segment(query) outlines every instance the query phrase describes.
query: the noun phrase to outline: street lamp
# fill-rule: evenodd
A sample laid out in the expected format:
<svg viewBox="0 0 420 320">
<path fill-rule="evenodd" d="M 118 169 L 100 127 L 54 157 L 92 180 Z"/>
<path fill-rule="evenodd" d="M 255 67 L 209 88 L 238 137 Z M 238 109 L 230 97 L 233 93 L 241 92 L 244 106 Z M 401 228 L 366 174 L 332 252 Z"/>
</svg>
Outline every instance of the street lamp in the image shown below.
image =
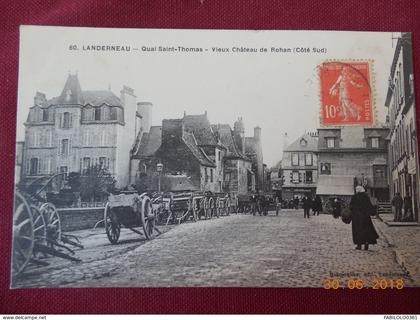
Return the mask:
<svg viewBox="0 0 420 320">
<path fill-rule="evenodd" d="M 157 171 L 159 176 L 158 179 L 158 192 L 160 195 L 161 189 L 161 173 L 163 170 L 163 164 L 159 162 L 156 167 L 157 167 Z"/>
</svg>

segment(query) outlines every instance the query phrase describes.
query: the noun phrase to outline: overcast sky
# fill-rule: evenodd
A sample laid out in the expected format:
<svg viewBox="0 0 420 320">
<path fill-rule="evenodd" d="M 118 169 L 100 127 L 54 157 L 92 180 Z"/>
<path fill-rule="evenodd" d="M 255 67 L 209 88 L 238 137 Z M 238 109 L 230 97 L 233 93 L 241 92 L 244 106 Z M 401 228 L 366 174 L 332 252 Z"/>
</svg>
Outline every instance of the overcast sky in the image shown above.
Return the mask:
<svg viewBox="0 0 420 320">
<path fill-rule="evenodd" d="M 383 122 L 386 114 L 384 103 L 391 63 L 396 42 L 391 40 L 396 33 L 328 32 L 264 31 L 216 31 L 103 29 L 33 27 L 22 27 L 21 35 L 17 139 L 22 141 L 24 132 L 23 124 L 36 91 L 44 92 L 49 99 L 60 94 L 69 72 L 77 73 L 83 90 L 106 90 L 110 87 L 118 96 L 123 84 L 133 88 L 139 100 L 153 102 L 153 125 L 160 125 L 163 118 L 180 118 L 185 110 L 189 114 L 199 114 L 207 110 L 211 123 L 233 123 L 239 116 L 243 117 L 247 135 L 252 135 L 254 126 L 262 127 L 262 137 L 264 160 L 270 167 L 282 159 L 283 133 L 287 132 L 291 142 L 306 131 L 315 131 L 319 126 L 319 86 L 317 65 L 328 59 L 370 59 L 374 61 L 374 68 L 376 95 L 376 108 L 379 121 Z M 141 47 L 167 46 L 200 47 L 209 50 L 202 53 L 184 53 L 142 52 Z M 327 54 L 270 53 L 271 47 L 290 47 L 327 48 Z M 213 53 L 211 48 L 216 46 L 229 48 L 236 47 L 260 48 L 267 46 L 269 53 Z M 81 47 L 90 45 L 120 45 L 132 47 L 130 52 L 102 52 L 84 51 Z M 79 51 L 69 50 L 69 45 L 77 45 Z"/>
</svg>

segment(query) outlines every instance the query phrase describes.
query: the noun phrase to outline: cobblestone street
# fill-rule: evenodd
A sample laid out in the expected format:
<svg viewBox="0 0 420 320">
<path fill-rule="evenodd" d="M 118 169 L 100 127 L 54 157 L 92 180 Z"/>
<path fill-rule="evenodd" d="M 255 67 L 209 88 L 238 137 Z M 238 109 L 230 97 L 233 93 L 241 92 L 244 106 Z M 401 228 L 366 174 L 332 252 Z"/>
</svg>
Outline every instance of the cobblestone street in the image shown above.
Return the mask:
<svg viewBox="0 0 420 320">
<path fill-rule="evenodd" d="M 123 233 L 123 243 L 116 245 L 110 245 L 102 229 L 85 231 L 82 238 L 85 248 L 76 253 L 84 262 L 74 263 L 55 258 L 51 266 L 33 270 L 28 270 L 27 274 L 14 284 L 18 287 L 118 287 L 124 286 L 145 287 L 216 286 L 231 287 L 323 287 L 325 278 L 339 277 L 344 281 L 347 277 L 341 273 L 358 273 L 359 277 L 367 281 L 372 278 L 365 273 L 383 273 L 386 278 L 400 279 L 404 272 L 397 261 L 395 252 L 380 232 L 381 237 L 377 245 L 370 247 L 368 251 L 354 249 L 351 236 L 351 225 L 346 225 L 339 219 L 335 219 L 328 215 L 312 216 L 308 219 L 304 219 L 302 210 L 282 210 L 278 217 L 272 212 L 267 216 L 237 215 L 167 227 L 162 235 L 151 241 L 145 242 L 129 231 Z M 420 285 L 409 278 L 405 278 L 405 286 Z M 383 222 L 375 219 L 375 225 Z"/>
</svg>

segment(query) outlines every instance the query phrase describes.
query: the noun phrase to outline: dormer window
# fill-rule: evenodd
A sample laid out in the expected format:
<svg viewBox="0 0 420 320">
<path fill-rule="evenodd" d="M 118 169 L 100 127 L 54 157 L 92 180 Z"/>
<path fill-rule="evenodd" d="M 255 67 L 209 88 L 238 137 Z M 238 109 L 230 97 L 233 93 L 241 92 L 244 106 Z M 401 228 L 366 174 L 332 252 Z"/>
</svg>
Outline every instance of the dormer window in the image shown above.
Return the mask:
<svg viewBox="0 0 420 320">
<path fill-rule="evenodd" d="M 300 141 L 300 145 L 303 147 L 305 147 L 307 145 L 307 141 L 305 139 L 301 139 Z"/>
<path fill-rule="evenodd" d="M 335 146 L 335 138 L 328 138 L 326 139 L 327 143 L 327 148 L 334 148 Z"/>
<path fill-rule="evenodd" d="M 61 127 L 64 128 L 70 128 L 71 126 L 71 114 L 69 112 L 65 112 L 62 114 Z"/>
<path fill-rule="evenodd" d="M 42 120 L 43 122 L 47 122 L 49 119 L 49 114 L 48 109 L 43 109 L 42 112 Z"/>
<path fill-rule="evenodd" d="M 95 108 L 94 117 L 95 120 L 101 120 L 101 108 L 97 107 L 99 108 Z"/>
<path fill-rule="evenodd" d="M 375 137 L 373 137 L 372 139 L 371 137 L 371 142 L 372 148 L 379 148 L 379 138 Z"/>
</svg>

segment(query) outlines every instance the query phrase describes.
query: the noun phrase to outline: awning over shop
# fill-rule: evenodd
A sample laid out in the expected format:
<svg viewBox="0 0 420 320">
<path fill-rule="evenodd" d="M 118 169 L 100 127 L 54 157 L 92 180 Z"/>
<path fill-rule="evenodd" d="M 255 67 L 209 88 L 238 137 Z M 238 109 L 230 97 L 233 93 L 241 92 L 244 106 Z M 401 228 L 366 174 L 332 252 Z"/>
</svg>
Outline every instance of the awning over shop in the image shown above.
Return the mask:
<svg viewBox="0 0 420 320">
<path fill-rule="evenodd" d="M 316 194 L 319 195 L 354 195 L 354 176 L 341 176 L 323 175 L 319 175 L 318 180 Z"/>
</svg>

